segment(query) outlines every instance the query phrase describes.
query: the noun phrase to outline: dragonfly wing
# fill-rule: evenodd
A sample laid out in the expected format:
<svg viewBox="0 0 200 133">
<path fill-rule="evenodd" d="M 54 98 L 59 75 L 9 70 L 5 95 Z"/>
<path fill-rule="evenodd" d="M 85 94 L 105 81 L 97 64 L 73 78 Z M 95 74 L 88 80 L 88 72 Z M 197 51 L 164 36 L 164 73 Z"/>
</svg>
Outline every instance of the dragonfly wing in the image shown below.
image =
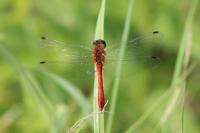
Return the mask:
<svg viewBox="0 0 200 133">
<path fill-rule="evenodd" d="M 159 42 L 161 38 L 161 34 L 157 31 L 152 32 L 148 33 L 147 33 L 142 36 L 140 36 L 130 40 L 127 45 L 126 47 L 125 54 L 122 60 L 123 63 L 127 63 L 146 64 L 150 65 L 153 67 L 154 67 L 160 64 L 161 61 L 159 49 Z M 107 53 L 107 60 L 108 62 L 110 62 L 117 61 L 119 57 L 120 49 L 118 49 L 120 48 L 112 50 L 111 49 L 107 49 L 112 51 Z M 110 61 L 108 61 L 108 60 L 112 60 Z"/>
<path fill-rule="evenodd" d="M 67 65 L 70 64 L 77 63 L 82 64 L 87 63 L 92 61 L 92 48 L 88 48 L 82 45 L 76 45 L 75 43 L 73 46 L 71 42 L 71 44 L 67 44 L 63 42 L 60 42 L 55 40 L 51 40 L 45 37 L 40 37 L 42 38 L 40 42 L 41 58 L 41 60 L 42 64 L 47 63 L 62 63 Z"/>
<path fill-rule="evenodd" d="M 48 39 L 45 37 L 43 37 L 43 38 L 39 45 L 40 47 L 40 53 L 38 63 L 40 64 L 39 66 L 47 68 L 53 71 L 61 72 L 61 75 L 63 72 L 67 72 L 70 76 L 72 72 L 75 79 L 79 79 L 82 77 L 86 77 L 83 79 L 89 79 L 84 75 L 93 75 L 94 71 L 93 56 L 92 48 L 92 44 L 91 43 L 91 48 L 88 47 L 88 48 L 83 45 L 78 45 L 74 44 L 74 45 L 61 42 Z"/>
</svg>

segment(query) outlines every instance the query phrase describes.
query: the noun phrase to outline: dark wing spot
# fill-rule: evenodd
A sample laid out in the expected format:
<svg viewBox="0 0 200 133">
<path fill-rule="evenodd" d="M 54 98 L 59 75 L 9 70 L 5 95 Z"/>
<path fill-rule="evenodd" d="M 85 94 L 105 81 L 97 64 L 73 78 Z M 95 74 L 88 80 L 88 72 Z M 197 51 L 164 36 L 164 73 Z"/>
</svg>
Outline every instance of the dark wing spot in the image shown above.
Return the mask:
<svg viewBox="0 0 200 133">
<path fill-rule="evenodd" d="M 152 59 L 156 59 L 159 58 L 153 55 L 152 58 Z"/>
<path fill-rule="evenodd" d="M 154 66 L 155 67 L 159 66 L 159 65 L 161 62 L 160 58 L 157 56 L 151 56 L 151 59 L 150 64 Z"/>
<path fill-rule="evenodd" d="M 153 31 L 153 34 L 159 34 L 159 31 Z"/>
<path fill-rule="evenodd" d="M 43 40 L 48 39 L 44 36 L 42 36 L 41 39 Z"/>
<path fill-rule="evenodd" d="M 45 61 L 41 61 L 40 64 L 45 64 L 47 62 Z"/>
</svg>

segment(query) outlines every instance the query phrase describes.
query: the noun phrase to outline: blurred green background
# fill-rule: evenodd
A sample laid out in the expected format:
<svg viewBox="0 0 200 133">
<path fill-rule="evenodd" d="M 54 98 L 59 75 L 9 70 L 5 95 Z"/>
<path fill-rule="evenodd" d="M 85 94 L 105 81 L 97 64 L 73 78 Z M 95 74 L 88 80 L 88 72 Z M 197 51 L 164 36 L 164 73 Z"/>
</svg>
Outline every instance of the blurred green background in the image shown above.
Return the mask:
<svg viewBox="0 0 200 133">
<path fill-rule="evenodd" d="M 76 66 L 71 65 L 64 67 L 51 67 L 47 71 L 46 67 L 41 67 L 39 63 L 42 52 L 39 46 L 39 40 L 41 36 L 47 36 L 51 38 L 65 42 L 72 42 L 76 45 L 86 41 L 88 48 L 93 40 L 97 16 L 100 6 L 100 0 L 86 0 L 88 1 L 78 0 L 1 0 L 0 3 L 0 102 L 0 133 L 29 133 L 64 132 L 72 126 L 76 121 L 92 112 L 93 80 L 93 75 L 87 76 Z M 117 133 L 122 133 L 158 100 L 161 95 L 169 88 L 172 77 L 178 49 L 180 44 L 184 29 L 185 21 L 192 2 L 189 0 L 170 0 L 166 1 L 160 0 L 136 0 L 134 4 L 133 17 L 130 31 L 131 37 L 135 37 L 151 31 L 157 30 L 161 31 L 163 35 L 157 44 L 160 48 L 155 50 L 161 55 L 161 62 L 158 67 L 152 69 L 147 65 L 143 65 L 135 63 L 131 65 L 123 65 L 122 76 L 121 76 L 119 93 L 113 125 L 112 132 Z M 197 66 L 188 78 L 185 103 L 184 126 L 185 133 L 199 133 L 200 129 L 200 86 L 199 82 L 200 76 L 200 70 Z M 121 1 L 111 0 L 107 0 L 106 6 L 105 23 L 105 39 L 109 45 L 119 44 L 121 38 L 128 5 L 128 0 Z M 199 36 L 200 32 L 200 5 L 198 5 L 192 26 L 193 28 L 193 46 L 191 54 L 191 58 L 193 62 L 200 62 L 200 40 Z M 154 112 L 140 128 L 137 132 L 148 132 L 148 129 L 160 121 L 162 108 L 167 104 L 167 100 L 158 108 L 156 108 Z M 105 75 L 105 97 L 109 100 L 111 95 L 114 76 L 112 71 L 113 67 L 108 67 Z M 168 126 L 170 130 L 165 132 L 176 132 L 175 128 L 181 124 L 181 117 L 175 117 L 172 124 Z M 87 120 L 87 125 L 80 131 L 85 133 L 92 132 L 92 121 Z M 177 109 L 178 111 L 172 114 L 175 116 L 181 113 L 181 109 Z M 110 113 L 106 113 L 105 118 L 105 123 L 107 117 Z M 108 112 L 109 110 L 109 101 L 108 103 Z"/>
</svg>

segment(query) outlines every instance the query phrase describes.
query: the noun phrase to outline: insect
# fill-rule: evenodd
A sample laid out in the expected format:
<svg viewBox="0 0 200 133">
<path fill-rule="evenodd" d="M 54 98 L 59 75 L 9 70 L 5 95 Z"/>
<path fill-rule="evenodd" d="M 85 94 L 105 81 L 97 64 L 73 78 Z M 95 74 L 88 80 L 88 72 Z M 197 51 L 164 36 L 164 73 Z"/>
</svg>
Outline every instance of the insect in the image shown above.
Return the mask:
<svg viewBox="0 0 200 133">
<path fill-rule="evenodd" d="M 55 60 L 49 60 L 47 59 L 40 61 L 40 64 L 61 63 L 66 64 L 70 64 L 77 63 L 78 65 L 82 64 L 81 65 L 93 63 L 95 66 L 97 71 L 98 87 L 98 101 L 99 111 L 103 111 L 105 102 L 104 93 L 104 89 L 103 72 L 104 64 L 106 64 L 110 62 L 112 63 L 116 61 L 117 61 L 118 56 L 119 52 L 119 46 L 109 47 L 111 48 L 106 49 L 107 45 L 105 40 L 100 39 L 93 41 L 93 45 L 92 49 L 86 47 L 82 47 L 75 45 L 66 44 L 62 42 L 55 40 L 51 40 L 46 37 L 41 37 L 41 38 L 45 43 L 42 44 L 43 46 L 47 46 L 47 48 L 52 48 L 57 47 L 56 49 L 63 52 L 57 52 L 59 55 L 59 57 L 55 54 L 54 53 Z M 133 60 L 138 57 L 138 55 L 141 57 L 139 54 L 143 54 L 146 50 L 146 46 L 149 42 L 149 40 L 152 40 L 159 37 L 160 35 L 159 31 L 154 31 L 144 35 L 136 38 L 130 41 L 129 42 L 127 46 L 127 51 L 125 57 L 121 60 L 127 62 L 128 62 Z M 142 57 L 142 58 L 147 58 L 144 60 L 149 60 L 153 65 L 158 64 L 160 60 L 157 56 L 150 54 L 145 55 L 145 53 Z M 60 58 L 64 60 L 59 60 L 57 58 Z M 67 58 L 68 59 L 70 60 L 66 62 Z M 108 51 L 106 54 L 106 50 Z"/>
<path fill-rule="evenodd" d="M 95 63 L 97 71 L 98 78 L 97 76 L 98 80 L 98 102 L 99 110 L 102 111 L 104 107 L 104 91 L 103 80 L 102 75 L 103 65 L 105 61 L 105 57 L 106 53 L 105 50 L 106 46 L 106 42 L 104 40 L 98 39 L 100 40 L 95 40 L 93 43 L 94 47 L 93 56 L 94 65 Z"/>
</svg>

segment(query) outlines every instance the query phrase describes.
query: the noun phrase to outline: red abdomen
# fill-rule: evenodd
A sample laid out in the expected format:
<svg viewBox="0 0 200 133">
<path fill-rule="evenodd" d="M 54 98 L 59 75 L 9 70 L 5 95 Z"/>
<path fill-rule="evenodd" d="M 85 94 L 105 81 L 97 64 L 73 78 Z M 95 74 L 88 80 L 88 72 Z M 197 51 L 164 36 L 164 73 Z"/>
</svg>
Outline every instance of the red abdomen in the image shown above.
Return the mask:
<svg viewBox="0 0 200 133">
<path fill-rule="evenodd" d="M 98 80 L 98 102 L 99 110 L 102 111 L 103 111 L 104 105 L 104 92 L 103 83 L 102 70 L 103 64 L 99 63 L 96 64 L 97 68 Z"/>
</svg>

